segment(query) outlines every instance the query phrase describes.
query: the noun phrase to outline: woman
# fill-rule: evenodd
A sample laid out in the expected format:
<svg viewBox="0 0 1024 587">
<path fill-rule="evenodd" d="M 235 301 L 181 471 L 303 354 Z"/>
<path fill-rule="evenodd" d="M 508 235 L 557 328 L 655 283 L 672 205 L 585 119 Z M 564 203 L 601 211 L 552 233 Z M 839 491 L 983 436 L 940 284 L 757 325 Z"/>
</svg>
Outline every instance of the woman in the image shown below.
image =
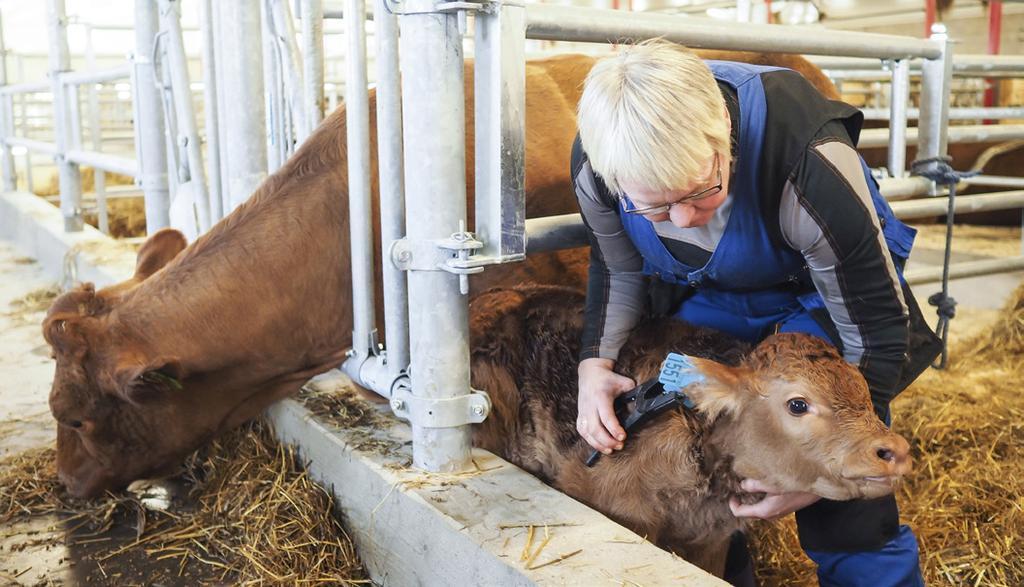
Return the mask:
<svg viewBox="0 0 1024 587">
<path fill-rule="evenodd" d="M 854 148 L 863 118 L 855 108 L 823 98 L 795 71 L 726 62 L 703 62 L 683 47 L 662 41 L 650 41 L 626 48 L 598 63 L 587 77 L 578 112 L 579 135 L 572 156 L 572 180 L 592 245 L 584 337 L 579 368 L 579 432 L 592 447 L 607 453 L 621 448 L 626 436 L 612 409 L 614 397 L 636 386 L 634 381 L 613 371 L 618 352 L 642 314 L 651 312 L 722 330 L 753 343 L 775 332 L 799 331 L 831 341 L 866 376 L 879 417 L 888 422 L 888 403 L 935 357 L 935 342 L 900 274 L 915 232 L 895 219 Z M 755 505 L 732 504 L 737 517 L 772 518 L 796 512 L 802 546 L 817 564 L 821 585 L 922 585 L 915 538 L 907 526 L 899 526 L 895 498 L 835 503 L 811 494 L 780 494 L 757 479 L 744 480 L 743 490 L 767 494 Z"/>
</svg>

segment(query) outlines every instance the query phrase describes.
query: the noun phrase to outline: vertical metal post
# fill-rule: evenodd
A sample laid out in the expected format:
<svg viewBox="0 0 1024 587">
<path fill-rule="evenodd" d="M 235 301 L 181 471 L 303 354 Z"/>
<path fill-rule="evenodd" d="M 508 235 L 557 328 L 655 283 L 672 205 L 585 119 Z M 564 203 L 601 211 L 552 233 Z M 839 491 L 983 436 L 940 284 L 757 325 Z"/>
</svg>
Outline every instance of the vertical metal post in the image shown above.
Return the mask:
<svg viewBox="0 0 1024 587">
<path fill-rule="evenodd" d="M 157 9 L 156 3 L 151 0 L 135 0 L 135 42 L 133 88 L 134 111 L 136 116 L 134 129 L 139 172 L 139 181 L 144 194 L 147 233 L 151 234 L 170 225 L 169 211 L 170 201 L 167 173 L 167 153 L 165 143 L 165 124 L 160 93 L 157 89 L 153 62 L 155 39 L 158 30 Z"/>
<path fill-rule="evenodd" d="M 220 180 L 222 215 L 227 215 L 232 209 L 228 182 L 229 174 L 227 167 L 227 153 L 228 145 L 225 120 L 228 106 L 225 100 L 228 90 L 224 84 L 224 77 L 225 59 L 223 45 L 222 23 L 224 16 L 223 2 L 214 2 L 211 7 L 213 11 L 211 15 L 213 27 L 214 74 L 216 79 L 217 92 L 216 97 L 216 114 L 218 122 L 217 138 L 220 166 Z"/>
<path fill-rule="evenodd" d="M 908 58 L 892 61 L 892 76 L 890 96 L 890 117 L 889 126 L 890 132 L 888 158 L 889 171 L 892 177 L 903 177 L 905 170 L 906 145 L 907 111 L 909 99 L 910 71 Z"/>
<path fill-rule="evenodd" d="M 260 64 L 262 41 L 259 0 L 218 0 L 220 32 L 220 45 L 222 62 L 218 62 L 218 70 L 224 74 L 219 87 L 224 95 L 225 109 L 220 121 L 225 129 L 226 138 L 227 184 L 232 209 L 243 203 L 267 175 L 267 151 L 264 131 L 266 112 L 263 100 L 257 98 L 264 95 L 263 70 Z"/>
<path fill-rule="evenodd" d="M 260 5 L 263 12 L 261 22 L 263 59 L 262 64 L 265 87 L 264 97 L 266 105 L 266 136 L 268 160 L 268 170 L 272 173 L 278 169 L 284 161 L 284 148 L 282 144 L 285 139 L 282 131 L 283 123 L 283 102 L 281 92 L 281 64 L 278 58 L 279 52 L 274 36 L 272 10 L 269 4 L 274 0 L 263 0 Z"/>
<path fill-rule="evenodd" d="M 401 99 L 399 71 L 397 17 L 388 10 L 384 0 L 376 0 L 374 18 L 376 29 L 377 51 L 376 59 L 377 75 L 376 102 L 382 251 L 385 259 L 382 270 L 383 291 L 385 311 L 385 328 L 387 371 L 392 380 L 409 365 L 408 319 L 408 300 L 407 281 L 405 273 L 386 260 L 393 242 L 405 236 L 405 206 L 403 181 Z"/>
<path fill-rule="evenodd" d="M 215 223 L 224 217 L 221 178 L 221 159 L 218 117 L 218 93 L 216 67 L 214 52 L 215 43 L 212 4 L 213 0 L 200 0 L 200 30 L 202 38 L 202 74 L 204 89 L 204 105 L 203 112 L 208 166 L 210 209 L 211 222 Z"/>
<path fill-rule="evenodd" d="M 20 112 L 21 114 L 19 123 L 12 126 L 20 129 L 23 136 L 27 136 L 29 128 L 27 110 L 27 100 L 28 94 L 20 94 Z M 30 193 L 34 193 L 34 184 L 32 158 L 34 153 L 29 149 L 25 149 L 25 168 L 26 190 Z M 14 95 L 6 95 L 7 107 L 11 113 L 12 121 L 14 118 Z M 13 130 L 10 134 L 14 134 Z"/>
<path fill-rule="evenodd" d="M 364 0 L 345 0 L 345 29 L 347 41 L 346 68 L 346 97 L 347 156 L 349 191 L 349 217 L 351 236 L 351 249 L 353 324 L 353 349 L 358 357 L 377 353 L 377 339 L 375 325 L 372 219 L 369 149 L 369 115 L 365 28 L 366 12 Z"/>
<path fill-rule="evenodd" d="M 161 27 L 162 32 L 166 33 L 166 54 L 167 62 L 163 65 L 169 70 L 178 135 L 175 139 L 178 146 L 182 148 L 187 163 L 188 177 L 182 179 L 191 183 L 200 234 L 208 231 L 211 226 L 209 196 L 193 104 L 187 59 L 185 55 L 180 18 L 180 0 L 159 0 Z"/>
<path fill-rule="evenodd" d="M 475 56 L 474 65 L 475 101 L 475 199 L 476 233 L 485 246 L 479 254 L 503 260 L 522 260 L 525 252 L 525 7 L 505 4 L 492 14 L 477 14 L 475 22 Z"/>
<path fill-rule="evenodd" d="M 93 149 L 97 152 L 102 152 L 101 122 L 99 98 L 96 84 L 88 84 L 87 95 L 89 110 L 89 121 L 90 137 Z M 97 207 L 98 229 L 105 234 L 109 234 L 109 222 L 106 198 L 105 173 L 103 169 L 93 168 L 94 184 L 93 188 Z M 85 53 L 87 70 L 96 71 L 95 53 L 93 42 L 93 26 L 86 25 L 86 46 Z"/>
<path fill-rule="evenodd" d="M 271 0 L 274 36 L 272 40 L 275 44 L 281 61 L 281 75 L 285 90 L 281 103 L 287 102 L 291 121 L 294 130 L 295 144 L 301 144 L 309 134 L 309 126 L 306 121 L 302 58 L 299 52 L 292 15 L 288 0 Z M 291 140 L 292 133 L 288 133 L 288 152 L 289 156 L 293 151 Z"/>
<path fill-rule="evenodd" d="M 324 116 L 324 87 L 323 0 L 301 0 L 300 9 L 303 45 L 304 85 L 303 102 L 309 135 L 320 124 Z M 396 26 L 392 22 L 391 27 Z"/>
<path fill-rule="evenodd" d="M 952 76 L 952 59 L 953 55 L 952 44 L 944 31 L 932 34 L 932 39 L 942 47 L 942 56 L 935 59 L 925 59 L 922 63 L 922 85 L 920 101 L 919 131 L 917 157 L 921 159 L 946 155 L 947 143 L 947 134 L 949 90 Z"/>
<path fill-rule="evenodd" d="M 14 136 L 14 122 L 12 101 L 13 97 L 8 95 L 3 98 L 0 131 L 0 160 L 2 160 L 3 186 L 4 191 L 16 191 L 16 174 L 13 154 L 10 146 L 6 144 L 5 139 L 10 136 Z M 0 14 L 0 86 L 8 85 L 7 66 L 7 54 L 3 31 L 3 21 L 2 14 Z"/>
<path fill-rule="evenodd" d="M 401 24 L 400 47 L 402 81 L 404 146 L 408 237 L 411 242 L 425 244 L 448 237 L 459 230 L 466 214 L 463 46 L 456 13 L 438 13 L 433 0 L 408 0 Z M 434 269 L 411 269 L 409 278 L 410 331 L 413 396 L 429 400 L 451 399 L 469 394 L 469 363 L 467 298 L 459 293 L 459 277 Z M 455 471 L 467 468 L 470 463 L 470 430 L 468 425 L 431 429 L 413 417 L 413 465 L 431 471 Z M 349 20 L 361 22 L 354 13 Z"/>
<path fill-rule="evenodd" d="M 49 36 L 49 62 L 51 90 L 53 95 L 55 140 L 57 152 L 56 161 L 59 170 L 60 204 L 66 232 L 82 231 L 84 224 L 81 209 L 81 178 L 79 166 L 67 160 L 66 155 L 70 141 L 67 98 L 60 81 L 61 74 L 70 70 L 70 58 L 67 37 L 65 5 L 64 0 L 50 0 L 48 4 Z"/>
<path fill-rule="evenodd" d="M 1001 39 L 1002 7 L 1002 2 L 998 0 L 993 0 L 989 2 L 988 11 L 988 39 L 987 48 L 988 54 L 995 55 L 1000 53 Z M 990 78 L 985 80 L 986 86 L 984 97 L 984 106 L 990 107 L 995 106 L 996 98 L 995 85 L 1000 83 L 998 79 Z M 996 121 L 985 121 L 986 125 Z"/>
</svg>

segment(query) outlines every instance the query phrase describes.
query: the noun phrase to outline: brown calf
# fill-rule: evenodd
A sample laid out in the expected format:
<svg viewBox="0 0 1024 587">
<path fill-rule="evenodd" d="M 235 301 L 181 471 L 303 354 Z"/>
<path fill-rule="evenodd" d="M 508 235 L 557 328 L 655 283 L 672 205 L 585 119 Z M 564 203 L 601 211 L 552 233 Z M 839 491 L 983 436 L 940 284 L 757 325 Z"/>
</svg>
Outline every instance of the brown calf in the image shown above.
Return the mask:
<svg viewBox="0 0 1024 587">
<path fill-rule="evenodd" d="M 707 381 L 685 389 L 697 406 L 696 411 L 679 410 L 665 414 L 629 436 L 622 451 L 601 458 L 592 469 L 583 465 L 589 449 L 576 433 L 577 357 L 582 326 L 583 294 L 567 288 L 536 286 L 486 292 L 471 302 L 473 387 L 488 391 L 494 407 L 491 416 L 475 429 L 475 443 L 508 459 L 656 543 L 721 576 L 729 537 L 744 525 L 730 513 L 729 498 L 738 495 L 741 478 L 761 479 L 783 491 L 807 491 L 835 500 L 878 497 L 891 493 L 894 485 L 909 469 L 909 446 L 903 438 L 889 431 L 875 416 L 864 377 L 827 342 L 805 334 L 776 334 L 752 349 L 722 334 L 669 319 L 645 322 L 634 331 L 617 363 L 617 370 L 641 382 L 657 376 L 660 363 L 670 351 L 689 354 Z"/>
</svg>

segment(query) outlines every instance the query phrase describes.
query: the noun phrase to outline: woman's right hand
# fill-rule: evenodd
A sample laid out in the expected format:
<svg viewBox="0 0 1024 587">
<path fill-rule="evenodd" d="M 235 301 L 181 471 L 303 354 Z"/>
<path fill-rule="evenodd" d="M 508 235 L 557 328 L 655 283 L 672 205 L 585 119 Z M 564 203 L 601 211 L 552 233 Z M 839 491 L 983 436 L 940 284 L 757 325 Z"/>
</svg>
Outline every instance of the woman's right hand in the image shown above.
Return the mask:
<svg viewBox="0 0 1024 587">
<path fill-rule="evenodd" d="M 626 435 L 617 418 L 614 409 L 614 398 L 634 388 L 636 384 L 632 379 L 613 372 L 614 360 L 598 358 L 589 358 L 580 362 L 578 369 L 579 390 L 578 401 L 577 431 L 591 447 L 606 454 L 622 448 Z"/>
</svg>

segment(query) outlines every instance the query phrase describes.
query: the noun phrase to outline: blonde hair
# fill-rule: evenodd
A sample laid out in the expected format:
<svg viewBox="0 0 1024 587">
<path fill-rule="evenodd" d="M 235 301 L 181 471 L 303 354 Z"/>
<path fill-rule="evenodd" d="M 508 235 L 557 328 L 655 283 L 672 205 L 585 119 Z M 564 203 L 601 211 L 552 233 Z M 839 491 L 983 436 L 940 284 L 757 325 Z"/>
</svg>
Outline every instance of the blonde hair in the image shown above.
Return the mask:
<svg viewBox="0 0 1024 587">
<path fill-rule="evenodd" d="M 691 51 L 682 46 L 659 39 L 655 39 L 629 46 L 598 62 L 586 77 L 577 115 L 581 142 L 593 168 L 614 194 L 622 194 L 622 182 L 641 185 L 650 190 L 665 191 L 681 188 L 707 172 L 708 161 L 717 153 L 725 163 L 730 153 L 730 134 L 723 97 L 709 67 Z"/>
</svg>

